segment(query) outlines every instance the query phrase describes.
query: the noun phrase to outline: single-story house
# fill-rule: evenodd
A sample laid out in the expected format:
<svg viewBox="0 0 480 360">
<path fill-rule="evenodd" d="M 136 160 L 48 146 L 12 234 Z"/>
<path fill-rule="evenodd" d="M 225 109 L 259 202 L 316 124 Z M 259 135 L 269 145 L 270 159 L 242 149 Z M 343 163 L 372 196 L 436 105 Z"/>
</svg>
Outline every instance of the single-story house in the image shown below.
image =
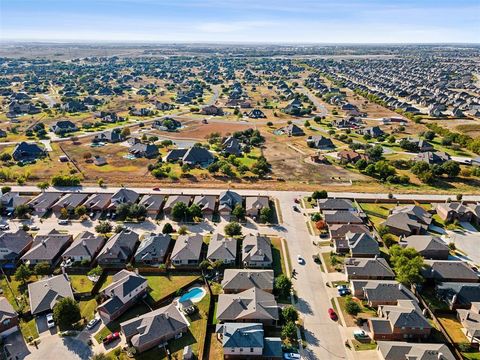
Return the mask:
<svg viewBox="0 0 480 360">
<path fill-rule="evenodd" d="M 38 235 L 35 237 L 29 250 L 21 257 L 21 261 L 29 265 L 34 265 L 40 262 L 46 262 L 52 266 L 55 266 L 60 256 L 68 247 L 72 241 L 72 235 L 61 233 L 54 229 L 45 235 Z"/>
<path fill-rule="evenodd" d="M 249 234 L 243 239 L 242 252 L 242 262 L 245 267 L 256 268 L 262 268 L 271 267 L 273 262 L 272 246 L 269 238 L 258 234 Z"/>
<path fill-rule="evenodd" d="M 74 297 L 71 286 L 70 280 L 66 274 L 61 274 L 59 275 L 50 277 L 28 284 L 28 289 L 31 313 L 34 315 L 52 311 L 53 307 L 60 299 L 69 297 L 73 299 Z"/>
<path fill-rule="evenodd" d="M 176 266 L 197 266 L 200 262 L 201 251 L 203 243 L 203 235 L 199 234 L 189 234 L 187 235 L 180 235 L 175 242 L 175 244 L 170 258 L 173 265 Z"/>
<path fill-rule="evenodd" d="M 273 293 L 274 277 L 274 271 L 270 269 L 225 269 L 224 272 L 222 283 L 221 283 L 224 293 L 238 293 L 254 287 L 258 288 L 270 293 Z"/>
<path fill-rule="evenodd" d="M 105 243 L 105 237 L 96 235 L 88 231 L 83 231 L 85 232 L 80 233 L 73 242 L 62 255 L 62 258 L 65 260 L 69 259 L 74 262 L 78 262 L 87 261 L 90 263 L 93 261 Z"/>
<path fill-rule="evenodd" d="M 156 265 L 165 263 L 167 252 L 169 250 L 171 241 L 171 236 L 167 234 L 157 234 L 151 233 L 142 240 L 134 256 L 136 264 L 152 265 Z"/>
<path fill-rule="evenodd" d="M 237 241 L 235 238 L 227 237 L 218 233 L 214 233 L 208 245 L 207 259 L 212 262 L 220 261 L 224 264 L 235 264 L 237 255 Z"/>
</svg>

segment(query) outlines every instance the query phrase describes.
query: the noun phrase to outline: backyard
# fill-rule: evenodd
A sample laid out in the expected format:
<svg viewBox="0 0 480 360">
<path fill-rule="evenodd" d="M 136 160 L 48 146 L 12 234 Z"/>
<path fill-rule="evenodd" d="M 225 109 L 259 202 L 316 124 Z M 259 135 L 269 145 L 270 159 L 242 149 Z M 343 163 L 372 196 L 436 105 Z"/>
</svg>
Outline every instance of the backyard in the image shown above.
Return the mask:
<svg viewBox="0 0 480 360">
<path fill-rule="evenodd" d="M 199 275 L 143 275 L 147 280 L 149 286 L 151 290 L 149 294 L 153 301 L 155 302 L 161 299 L 174 293 L 179 289 L 189 284 L 199 278 Z"/>
<path fill-rule="evenodd" d="M 361 318 L 365 319 L 377 316 L 377 314 L 375 310 L 366 306 L 361 301 L 356 299 L 351 299 L 356 302 L 360 305 L 361 311 L 355 316 L 348 314 L 346 310 L 346 305 L 347 297 L 338 297 L 337 299 L 344 317 L 347 327 L 351 327 L 356 326 L 356 319 Z"/>
</svg>

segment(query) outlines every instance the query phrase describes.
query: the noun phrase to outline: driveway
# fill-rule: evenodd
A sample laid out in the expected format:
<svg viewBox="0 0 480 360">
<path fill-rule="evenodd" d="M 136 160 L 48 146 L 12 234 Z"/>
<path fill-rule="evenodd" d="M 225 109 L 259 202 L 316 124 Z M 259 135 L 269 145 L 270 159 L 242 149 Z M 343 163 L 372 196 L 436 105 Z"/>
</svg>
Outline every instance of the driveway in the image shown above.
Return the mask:
<svg viewBox="0 0 480 360">
<path fill-rule="evenodd" d="M 56 331 L 56 327 L 49 329 L 47 323 L 46 319 L 46 315 L 42 315 L 37 317 L 36 318 L 36 324 L 38 332 L 40 336 L 49 334 L 52 335 L 56 334 L 57 330 Z"/>
<path fill-rule="evenodd" d="M 480 265 L 480 251 L 478 250 L 480 246 L 480 233 L 469 223 L 465 223 L 463 222 L 459 224 L 463 227 L 463 231 L 454 231 L 446 230 L 448 237 L 444 237 L 444 241 L 448 242 L 452 242 L 455 244 L 456 248 L 464 252 L 469 260 L 477 265 Z"/>
<path fill-rule="evenodd" d="M 31 349 L 31 353 L 28 357 L 28 359 L 37 360 L 53 359 L 70 360 L 89 360 L 93 355 L 93 351 L 85 342 L 75 337 L 61 337 L 57 335 L 46 335 L 42 337 L 37 349 L 33 348 Z"/>
<path fill-rule="evenodd" d="M 19 360 L 23 359 L 28 356 L 30 352 L 20 331 L 18 331 L 6 337 L 3 342 L 7 360 L 13 359 L 17 359 Z"/>
</svg>

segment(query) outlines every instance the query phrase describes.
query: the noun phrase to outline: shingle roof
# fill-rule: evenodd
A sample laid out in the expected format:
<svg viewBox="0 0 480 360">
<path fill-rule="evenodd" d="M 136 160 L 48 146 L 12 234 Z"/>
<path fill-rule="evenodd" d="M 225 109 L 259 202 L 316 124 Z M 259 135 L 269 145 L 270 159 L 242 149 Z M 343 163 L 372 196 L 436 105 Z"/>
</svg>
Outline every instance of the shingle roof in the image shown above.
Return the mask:
<svg viewBox="0 0 480 360">
<path fill-rule="evenodd" d="M 237 243 L 236 239 L 232 238 L 227 238 L 219 233 L 215 233 L 212 237 L 210 241 L 208 246 L 207 259 L 234 261 L 236 260 L 237 248 Z"/>
<path fill-rule="evenodd" d="M 249 234 L 243 239 L 242 258 L 242 262 L 249 262 L 253 261 L 258 262 L 272 262 L 273 258 L 270 239 L 264 236 L 260 236 L 259 234 Z"/>
<path fill-rule="evenodd" d="M 3 321 L 9 319 L 13 318 L 17 316 L 17 314 L 13 307 L 8 301 L 4 296 L 0 297 L 0 323 L 3 323 Z"/>
<path fill-rule="evenodd" d="M 132 231 L 124 230 L 112 236 L 101 250 L 97 257 L 97 261 L 117 259 L 119 261 L 125 261 L 129 258 L 132 253 L 139 238 L 138 234 Z"/>
<path fill-rule="evenodd" d="M 73 299 L 73 294 L 70 283 L 67 276 L 62 274 L 28 284 L 28 288 L 30 303 L 31 313 L 34 314 L 40 313 L 54 308 L 52 307 L 62 298 L 69 297 Z"/>
<path fill-rule="evenodd" d="M 171 236 L 167 234 L 159 234 L 157 235 L 153 233 L 143 239 L 140 244 L 135 254 L 135 261 L 142 261 L 151 260 L 154 258 L 162 259 L 164 260 L 171 241 Z"/>
<path fill-rule="evenodd" d="M 266 291 L 273 291 L 274 275 L 273 270 L 260 270 L 238 269 L 225 269 L 223 278 L 222 283 L 222 287 L 225 291 L 232 290 L 241 290 L 256 287 Z"/>
<path fill-rule="evenodd" d="M 263 325 L 260 323 L 226 323 L 219 326 L 223 335 L 222 344 L 224 348 L 263 348 L 264 344 L 264 334 Z"/>
<path fill-rule="evenodd" d="M 85 231 L 80 234 L 77 237 L 66 251 L 62 255 L 63 257 L 82 256 L 89 256 L 92 260 L 100 246 L 104 244 L 105 240 L 103 236 L 97 236 L 87 231 Z"/>
<path fill-rule="evenodd" d="M 345 266 L 347 275 L 350 276 L 354 275 L 357 277 L 361 276 L 368 277 L 376 277 L 389 278 L 394 279 L 395 275 L 393 271 L 388 264 L 385 259 L 381 258 L 370 259 L 368 258 L 350 258 L 345 260 Z"/>
<path fill-rule="evenodd" d="M 421 272 L 425 278 L 432 278 L 439 281 L 443 280 L 448 281 L 454 279 L 461 281 L 466 281 L 473 280 L 478 282 L 480 278 L 466 263 L 462 261 L 436 260 L 426 260 L 425 263 L 428 266 Z"/>
<path fill-rule="evenodd" d="M 29 244 L 33 242 L 32 236 L 23 230 L 19 230 L 14 233 L 0 233 L 0 248 L 8 249 L 11 253 L 5 257 L 11 259 L 15 259 Z"/>
<path fill-rule="evenodd" d="M 200 234 L 190 234 L 188 235 L 180 235 L 175 242 L 174 248 L 173 248 L 171 256 L 171 260 L 194 260 L 198 261 L 200 257 L 203 240 L 203 236 Z"/>
<path fill-rule="evenodd" d="M 37 261 L 52 261 L 59 253 L 62 249 L 71 239 L 71 235 L 65 234 L 60 233 L 55 230 L 53 230 L 46 235 L 37 235 L 34 239 L 31 248 L 21 257 L 22 261 L 34 260 Z"/>
<path fill-rule="evenodd" d="M 434 344 L 432 343 L 412 343 L 392 341 L 378 341 L 378 348 L 384 360 L 404 360 L 408 359 L 429 360 L 438 360 L 441 354 L 441 360 L 455 360 L 455 358 L 446 345 L 441 343 Z"/>
</svg>

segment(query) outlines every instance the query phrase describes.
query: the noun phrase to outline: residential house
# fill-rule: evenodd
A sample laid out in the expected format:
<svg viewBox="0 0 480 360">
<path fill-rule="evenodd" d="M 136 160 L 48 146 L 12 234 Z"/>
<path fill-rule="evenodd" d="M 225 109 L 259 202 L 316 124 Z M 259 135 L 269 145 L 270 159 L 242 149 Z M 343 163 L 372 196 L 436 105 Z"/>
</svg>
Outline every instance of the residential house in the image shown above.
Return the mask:
<svg viewBox="0 0 480 360">
<path fill-rule="evenodd" d="M 207 259 L 213 263 L 219 261 L 227 265 L 236 263 L 237 249 L 237 240 L 233 238 L 229 237 L 225 237 L 224 235 L 218 233 L 214 233 L 208 245 Z"/>
<path fill-rule="evenodd" d="M 220 294 L 218 298 L 217 309 L 217 320 L 222 323 L 225 322 L 244 322 L 259 321 L 266 325 L 274 325 L 279 318 L 279 311 L 277 303 L 273 294 L 254 287 L 239 293 L 233 294 Z"/>
<path fill-rule="evenodd" d="M 21 258 L 23 262 L 29 265 L 34 265 L 40 262 L 46 262 L 53 267 L 56 265 L 60 256 L 68 247 L 72 241 L 72 236 L 67 234 L 61 233 L 54 229 L 45 235 L 37 235 L 34 239 L 30 248 Z"/>
<path fill-rule="evenodd" d="M 218 210 L 221 216 L 225 217 L 229 217 L 231 213 L 231 212 L 235 207 L 238 204 L 242 205 L 243 203 L 243 198 L 237 193 L 230 190 L 228 190 L 220 193 L 219 198 L 219 206 Z"/>
<path fill-rule="evenodd" d="M 212 216 L 215 210 L 217 197 L 213 195 L 196 195 L 193 200 L 193 204 L 194 204 L 198 205 L 201 209 L 203 215 L 206 216 Z"/>
<path fill-rule="evenodd" d="M 423 314 L 415 300 L 399 300 L 396 306 L 388 305 L 382 305 L 378 307 L 378 318 L 368 318 L 368 324 L 374 340 L 379 341 L 379 340 L 400 341 L 407 339 L 424 339 L 428 338 L 431 332 L 432 328 L 430 324 Z"/>
<path fill-rule="evenodd" d="M 356 233 L 348 232 L 345 238 L 348 243 L 350 253 L 352 257 L 374 257 L 380 254 L 379 246 L 377 240 L 368 233 Z"/>
<path fill-rule="evenodd" d="M 398 236 L 418 235 L 426 232 L 432 222 L 432 215 L 418 205 L 407 205 L 394 208 L 391 212 L 386 221 L 385 221 L 380 225 L 386 226 L 390 232 Z"/>
<path fill-rule="evenodd" d="M 422 152 L 416 155 L 413 159 L 415 161 L 422 161 L 432 165 L 438 164 L 440 165 L 447 161 L 451 160 L 451 156 L 446 153 L 438 151 L 436 152 L 426 151 L 428 152 Z"/>
<path fill-rule="evenodd" d="M 145 265 L 157 265 L 165 263 L 168 249 L 169 251 L 171 240 L 171 236 L 168 234 L 157 234 L 151 233 L 142 240 L 134 256 L 136 264 Z"/>
<path fill-rule="evenodd" d="M 339 211 L 323 211 L 324 219 L 329 226 L 333 224 L 363 224 L 363 219 L 361 218 L 355 213 L 351 211 L 337 210 Z"/>
<path fill-rule="evenodd" d="M 329 226 L 330 237 L 333 241 L 338 240 L 345 241 L 345 237 L 348 232 L 357 233 L 369 233 L 368 227 L 364 224 L 334 224 Z M 347 243 L 344 243 L 347 245 L 346 252 L 348 252 L 349 248 Z"/>
<path fill-rule="evenodd" d="M 437 282 L 468 282 L 475 283 L 480 281 L 480 278 L 477 274 L 468 264 L 463 261 L 449 260 L 426 260 L 425 263 L 426 267 L 423 269 L 422 274 L 425 279 L 431 280 Z"/>
<path fill-rule="evenodd" d="M 13 212 L 17 206 L 22 205 L 23 205 L 29 202 L 30 198 L 26 196 L 21 196 L 18 192 L 14 192 L 10 191 L 5 193 L 0 196 L 0 203 L 2 208 L 7 212 Z"/>
<path fill-rule="evenodd" d="M 84 203 L 84 204 L 88 210 L 93 211 L 105 211 L 108 207 L 110 204 L 111 199 L 112 195 L 111 194 L 101 193 L 98 193 L 90 195 Z"/>
<path fill-rule="evenodd" d="M 0 232 L 0 263 L 5 264 L 10 264 L 14 266 L 23 254 L 25 254 L 30 248 L 33 242 L 32 236 L 23 230 L 20 229 L 15 232 Z"/>
<path fill-rule="evenodd" d="M 58 192 L 43 192 L 28 202 L 27 205 L 32 208 L 35 213 L 39 214 L 43 214 L 50 210 L 53 205 L 62 197 L 62 193 Z"/>
<path fill-rule="evenodd" d="M 309 136 L 306 141 L 308 146 L 312 148 L 315 148 L 321 150 L 330 150 L 335 148 L 335 146 L 330 138 L 327 138 L 323 136 L 319 135 L 320 136 Z"/>
<path fill-rule="evenodd" d="M 298 126 L 294 124 L 290 124 L 286 126 L 279 129 L 278 131 L 289 136 L 304 136 L 305 134 L 303 130 Z"/>
<path fill-rule="evenodd" d="M 175 242 L 175 244 L 170 258 L 173 265 L 176 266 L 197 266 L 200 262 L 201 251 L 203 243 L 203 235 L 199 234 L 189 234 L 187 235 L 180 235 Z"/>
<path fill-rule="evenodd" d="M 78 206 L 82 205 L 87 198 L 89 194 L 79 193 L 68 193 L 63 195 L 60 199 L 51 206 L 52 211 L 59 214 L 62 209 L 66 209 L 70 213 L 74 211 Z"/>
<path fill-rule="evenodd" d="M 223 116 L 224 114 L 223 110 L 220 108 L 214 105 L 208 105 L 210 106 L 206 106 L 201 109 L 200 113 L 204 115 L 215 116 Z"/>
<path fill-rule="evenodd" d="M 269 238 L 258 234 L 249 234 L 243 239 L 242 256 L 242 262 L 245 267 L 254 268 L 260 268 L 271 267 L 273 262 L 272 248 L 271 242 Z"/>
<path fill-rule="evenodd" d="M 19 330 L 19 320 L 17 312 L 15 311 L 13 307 L 8 301 L 5 297 L 1 296 L 0 299 L 0 338 L 4 338 L 13 333 Z"/>
<path fill-rule="evenodd" d="M 472 303 L 476 302 L 480 302 L 480 283 L 462 282 L 445 282 L 441 283 L 437 283 L 435 287 L 436 293 L 438 298 L 445 302 L 451 310 L 462 308 L 463 309 L 469 309 Z"/>
<path fill-rule="evenodd" d="M 465 205 L 461 202 L 446 202 L 444 203 L 440 203 L 435 205 L 434 207 L 439 217 L 445 222 L 452 222 L 456 221 L 461 222 L 470 222 L 474 219 L 475 215 L 471 208 Z"/>
<path fill-rule="evenodd" d="M 91 263 L 104 245 L 105 243 L 105 238 L 102 236 L 98 236 L 88 231 L 84 231 L 78 235 L 73 242 L 62 255 L 62 258 L 65 260 L 69 259 L 73 262 L 86 262 Z"/>
<path fill-rule="evenodd" d="M 77 126 L 71 121 L 69 120 L 61 120 L 54 122 L 50 127 L 50 131 L 54 132 L 55 134 L 60 135 L 66 134 L 72 132 L 74 132 L 78 130 Z"/>
<path fill-rule="evenodd" d="M 211 152 L 203 147 L 193 146 L 186 151 L 182 159 L 183 163 L 189 165 L 194 166 L 198 165 L 202 167 L 206 167 L 215 161 L 215 159 Z"/>
<path fill-rule="evenodd" d="M 152 158 L 157 157 L 159 153 L 158 148 L 156 145 L 152 144 L 136 143 L 129 148 L 129 153 L 133 155 L 138 158 L 142 157 L 147 158 Z"/>
<path fill-rule="evenodd" d="M 248 117 L 253 119 L 266 118 L 266 115 L 259 109 L 252 109 L 247 115 Z"/>
<path fill-rule="evenodd" d="M 97 143 L 101 142 L 114 143 L 125 141 L 125 137 L 122 133 L 122 130 L 119 128 L 114 128 L 116 129 L 107 130 L 95 135 L 94 140 L 93 138 L 92 142 Z"/>
<path fill-rule="evenodd" d="M 46 312 L 51 312 L 56 303 L 63 298 L 74 298 L 73 292 L 71 286 L 70 280 L 66 274 L 62 274 L 50 277 L 28 284 L 28 288 L 30 307 L 31 315 L 37 315 Z"/>
<path fill-rule="evenodd" d="M 141 353 L 166 343 L 171 340 L 178 339 L 187 333 L 190 323 L 180 310 L 173 303 L 120 323 L 121 331 L 125 336 L 127 343 L 136 349 L 137 353 Z"/>
<path fill-rule="evenodd" d="M 268 208 L 269 206 L 269 197 L 265 196 L 247 196 L 245 201 L 246 205 L 246 212 L 247 216 L 252 217 L 258 218 L 260 214 L 260 211 L 264 208 Z"/>
<path fill-rule="evenodd" d="M 108 209 L 112 210 L 116 210 L 117 207 L 122 204 L 128 204 L 128 205 L 136 203 L 139 197 L 139 194 L 133 190 L 124 188 L 122 188 L 110 197 L 110 203 Z"/>
<path fill-rule="evenodd" d="M 139 236 L 136 232 L 126 229 L 112 236 L 101 250 L 97 257 L 97 261 L 99 265 L 108 266 L 123 266 L 128 263 L 131 257 L 134 253 L 135 248 L 139 240 Z"/>
<path fill-rule="evenodd" d="M 428 259 L 447 260 L 449 255 L 450 250 L 447 244 L 442 240 L 438 237 L 430 235 L 413 235 L 405 238 L 401 238 L 399 244 L 401 246 L 414 248 L 421 255 L 425 258 Z"/>
<path fill-rule="evenodd" d="M 148 285 L 147 280 L 142 276 L 137 274 L 137 273 L 125 270 L 121 270 L 112 277 L 112 283 L 107 286 L 101 292 L 102 295 L 108 298 L 105 302 L 98 306 L 97 310 L 104 323 L 107 324 L 111 321 L 116 319 L 135 303 L 139 299 L 146 294 Z"/>
<path fill-rule="evenodd" d="M 33 161 L 46 156 L 45 150 L 38 145 L 34 143 L 20 142 L 22 143 L 17 144 L 12 152 L 12 156 L 15 161 L 19 161 L 26 162 Z"/>
<path fill-rule="evenodd" d="M 480 343 L 480 302 L 475 302 L 471 304 L 471 309 L 457 309 L 457 317 L 462 325 L 463 331 L 468 340 L 472 343 Z"/>
<path fill-rule="evenodd" d="M 420 359 L 443 360 L 455 360 L 456 358 L 445 343 L 419 343 L 400 341 L 379 341 L 377 347 L 380 359 L 385 360 L 401 360 Z"/>
<path fill-rule="evenodd" d="M 139 203 L 139 205 L 141 205 L 145 207 L 148 215 L 152 217 L 156 217 L 158 215 L 162 208 L 165 198 L 165 196 L 160 194 L 145 194 L 141 199 Z"/>
<path fill-rule="evenodd" d="M 169 216 L 175 204 L 181 202 L 188 206 L 190 202 L 191 196 L 187 195 L 170 195 L 167 199 L 163 208 L 164 214 L 167 216 Z"/>
<path fill-rule="evenodd" d="M 356 209 L 351 201 L 347 199 L 329 198 L 325 198 L 327 199 L 319 199 L 317 202 L 319 210 L 323 212 L 324 211 L 340 211 L 338 210 L 347 211 L 356 211 Z"/>
<path fill-rule="evenodd" d="M 368 161 L 368 157 L 366 154 L 355 152 L 357 151 L 351 150 L 342 150 L 337 153 L 337 157 L 342 164 L 354 164 L 358 162 L 358 161 L 362 159 Z"/>
<path fill-rule="evenodd" d="M 394 280 L 350 280 L 350 287 L 352 291 L 352 295 L 366 302 L 369 307 L 377 308 L 381 305 L 396 305 L 398 300 L 413 300 L 418 301 L 414 294 L 406 287 Z"/>
<path fill-rule="evenodd" d="M 274 271 L 270 269 L 263 269 L 259 270 L 253 269 L 225 269 L 223 279 L 221 284 L 225 294 L 234 293 L 239 293 L 254 287 L 261 289 L 272 294 L 274 283 Z"/>
<path fill-rule="evenodd" d="M 229 136 L 223 141 L 222 146 L 222 150 L 226 155 L 230 155 L 241 156 L 242 152 L 242 146 L 239 140 L 233 136 Z"/>
<path fill-rule="evenodd" d="M 374 257 L 376 258 L 347 258 L 345 261 L 345 270 L 348 280 L 354 279 L 379 280 L 391 280 L 395 279 L 395 275 L 393 271 L 388 264 L 384 258 Z"/>
<path fill-rule="evenodd" d="M 357 134 L 358 133 L 362 135 L 367 135 L 371 137 L 372 138 L 376 138 L 381 136 L 385 134 L 383 130 L 381 130 L 379 126 L 374 126 L 372 127 L 367 127 L 357 130 Z"/>
</svg>

